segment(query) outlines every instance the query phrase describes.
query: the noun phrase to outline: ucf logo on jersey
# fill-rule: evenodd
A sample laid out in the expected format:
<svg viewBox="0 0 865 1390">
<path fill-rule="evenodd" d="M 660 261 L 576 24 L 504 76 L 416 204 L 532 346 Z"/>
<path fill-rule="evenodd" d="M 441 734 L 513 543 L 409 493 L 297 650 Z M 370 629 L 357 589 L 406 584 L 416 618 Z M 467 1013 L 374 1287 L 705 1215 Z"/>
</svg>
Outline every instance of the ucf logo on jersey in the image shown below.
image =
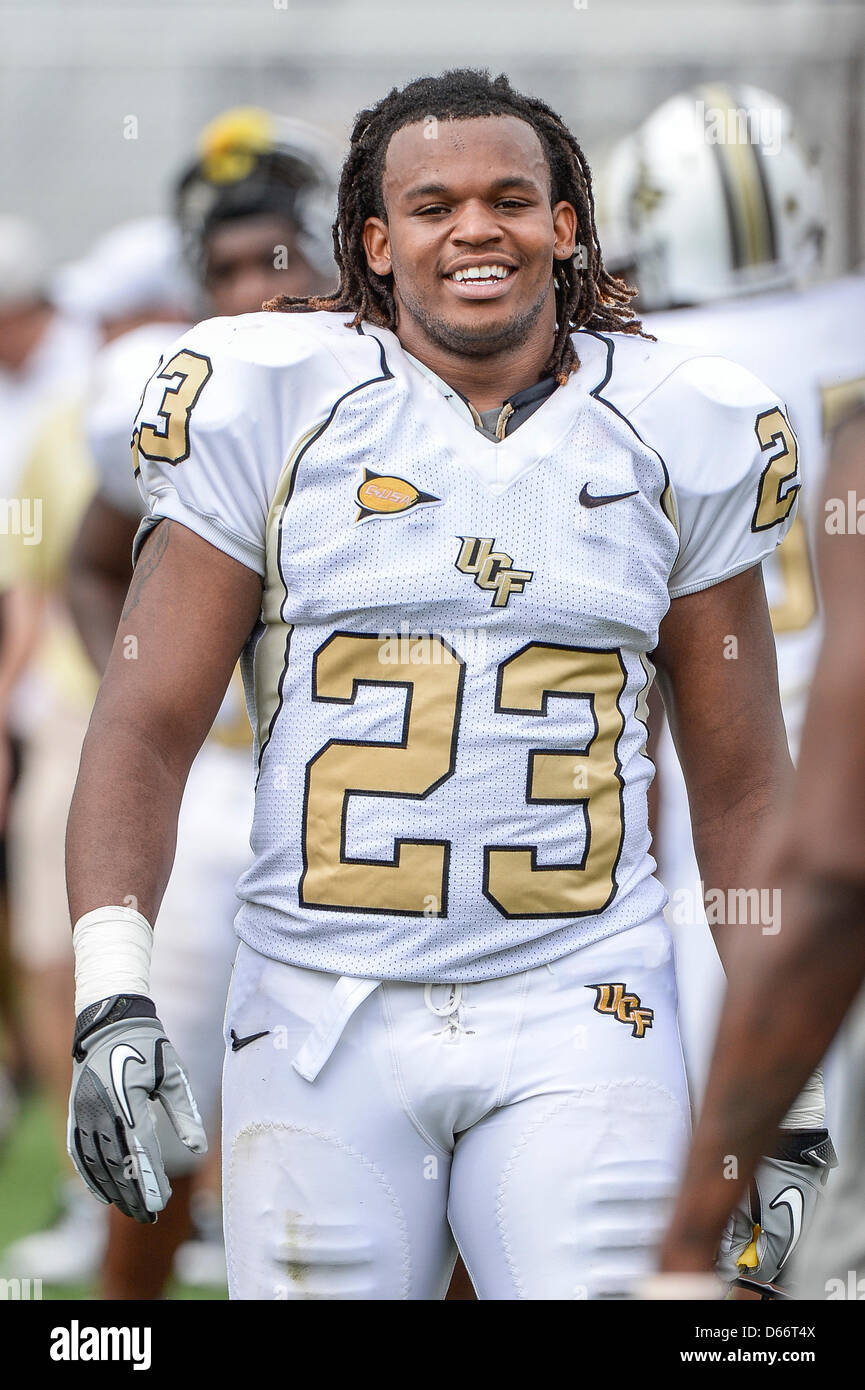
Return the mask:
<svg viewBox="0 0 865 1390">
<path fill-rule="evenodd" d="M 482 589 L 494 591 L 492 606 L 500 607 L 506 606 L 512 593 L 522 593 L 533 577 L 533 571 L 513 569 L 513 559 L 503 552 L 493 550 L 495 538 L 458 537 L 462 543 L 455 565 L 462 573 L 474 575 L 475 583 Z"/>
<path fill-rule="evenodd" d="M 594 1007 L 596 1012 L 613 1015 L 619 1022 L 632 1025 L 632 1036 L 640 1038 L 644 1037 L 647 1029 L 652 1026 L 653 1010 L 642 1007 L 639 995 L 627 993 L 624 983 L 611 983 L 585 986 L 596 991 L 597 995 Z"/>
</svg>

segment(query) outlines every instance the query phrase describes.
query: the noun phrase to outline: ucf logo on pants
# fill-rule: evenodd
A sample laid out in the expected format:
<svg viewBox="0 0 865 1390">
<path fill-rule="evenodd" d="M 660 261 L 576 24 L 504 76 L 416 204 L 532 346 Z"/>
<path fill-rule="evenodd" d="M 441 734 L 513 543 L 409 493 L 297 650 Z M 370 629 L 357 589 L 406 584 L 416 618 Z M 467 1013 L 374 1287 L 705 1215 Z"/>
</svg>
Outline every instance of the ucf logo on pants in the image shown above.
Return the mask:
<svg viewBox="0 0 865 1390">
<path fill-rule="evenodd" d="M 598 993 L 594 1007 L 597 1012 L 613 1015 L 619 1022 L 632 1025 L 632 1035 L 639 1038 L 644 1038 L 647 1028 L 652 1028 L 653 1010 L 641 1007 L 641 1001 L 638 995 L 626 992 L 626 986 L 622 983 L 587 985 Z"/>
</svg>

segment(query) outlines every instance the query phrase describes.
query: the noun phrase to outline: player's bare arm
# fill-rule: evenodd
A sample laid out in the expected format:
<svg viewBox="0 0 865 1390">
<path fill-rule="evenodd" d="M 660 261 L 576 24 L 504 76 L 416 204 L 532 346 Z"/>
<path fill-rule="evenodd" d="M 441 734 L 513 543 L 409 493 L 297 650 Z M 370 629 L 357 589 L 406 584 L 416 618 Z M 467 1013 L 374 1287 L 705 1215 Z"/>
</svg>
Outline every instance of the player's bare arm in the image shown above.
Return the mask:
<svg viewBox="0 0 865 1390">
<path fill-rule="evenodd" d="M 661 626 L 659 645 L 655 655 L 659 682 L 687 784 L 696 853 L 706 891 L 719 890 L 727 897 L 729 890 L 753 888 L 747 877 L 753 843 L 773 808 L 785 804 L 792 772 L 778 692 L 775 649 L 760 567 L 756 566 L 722 583 L 673 601 Z M 713 927 L 714 938 L 725 967 L 739 927 L 726 921 Z"/>
<path fill-rule="evenodd" d="M 83 518 L 70 558 L 67 576 L 67 596 L 77 626 L 90 658 L 101 673 L 106 668 L 131 575 L 131 555 L 137 520 L 97 493 Z"/>
<path fill-rule="evenodd" d="M 84 747 L 69 821 L 67 845 L 68 882 L 72 920 L 98 907 L 134 898 L 140 912 L 153 922 L 171 869 L 176 821 L 188 769 L 212 723 L 239 653 L 257 617 L 261 593 L 259 576 L 180 525 L 164 520 L 154 531 L 141 552 Z"/>
<path fill-rule="evenodd" d="M 67 1149 L 82 1178 L 101 1201 L 113 1203 L 140 1223 L 152 1223 L 171 1195 L 148 1101 L 158 1098 L 181 1141 L 194 1153 L 207 1150 L 206 1137 L 184 1068 L 165 1033 L 150 996 L 149 965 L 154 923 L 171 870 L 181 798 L 191 763 L 211 725 L 239 653 L 258 615 L 261 585 L 257 575 L 181 525 L 163 519 L 144 543 L 86 739 L 67 829 L 67 878 L 76 960 L 76 1027 Z M 127 1075 L 129 1058 L 137 1064 Z"/>
<path fill-rule="evenodd" d="M 776 935 L 744 932 L 732 962 L 731 983 L 722 1017 L 703 1112 L 696 1132 L 688 1168 L 662 1256 L 662 1269 L 708 1270 L 735 1192 L 747 1183 L 760 1152 L 764 1152 L 785 1109 L 829 1044 L 865 975 L 865 882 L 862 847 L 865 842 L 865 742 L 861 717 L 865 675 L 865 618 L 862 607 L 863 563 L 861 538 L 855 534 L 823 536 L 819 560 L 826 615 L 825 636 L 806 718 L 798 772 L 789 811 L 765 848 L 765 882 L 783 887 L 783 929 Z M 861 490 L 865 457 L 865 425 L 861 416 L 846 426 L 837 440 L 828 482 L 833 496 Z M 724 1153 L 737 1154 L 740 1180 L 733 1182 L 724 1177 Z"/>
</svg>

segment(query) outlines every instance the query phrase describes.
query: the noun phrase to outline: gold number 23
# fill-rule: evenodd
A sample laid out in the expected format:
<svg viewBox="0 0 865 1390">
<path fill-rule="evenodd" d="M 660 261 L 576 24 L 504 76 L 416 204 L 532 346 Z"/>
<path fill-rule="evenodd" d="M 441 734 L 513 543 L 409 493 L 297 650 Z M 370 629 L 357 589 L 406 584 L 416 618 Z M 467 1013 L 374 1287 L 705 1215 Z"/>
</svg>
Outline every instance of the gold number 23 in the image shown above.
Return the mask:
<svg viewBox="0 0 865 1390">
<path fill-rule="evenodd" d="M 425 646 L 422 664 L 389 655 L 390 638 L 336 633 L 316 652 L 313 671 L 313 699 L 352 705 L 361 685 L 391 685 L 405 689 L 402 735 L 397 741 L 367 742 L 331 739 L 307 765 L 303 834 L 304 867 L 299 886 L 300 903 L 311 908 L 410 915 L 446 915 L 450 845 L 446 840 L 395 839 L 392 860 L 349 857 L 345 854 L 347 810 L 352 795 L 424 800 L 454 774 L 465 671 L 463 659 L 438 635 L 421 639 Z M 495 710 L 499 714 L 545 717 L 550 695 L 588 700 L 596 730 L 586 747 L 570 750 L 529 750 L 525 798 L 529 805 L 583 805 L 585 820 L 585 847 L 580 863 L 555 866 L 537 864 L 538 847 L 527 843 L 485 846 L 482 891 L 504 917 L 558 917 L 600 912 L 617 891 L 614 874 L 623 841 L 622 778 L 616 749 L 625 724 L 619 701 L 627 677 L 620 652 L 532 642 L 499 665 Z"/>
</svg>

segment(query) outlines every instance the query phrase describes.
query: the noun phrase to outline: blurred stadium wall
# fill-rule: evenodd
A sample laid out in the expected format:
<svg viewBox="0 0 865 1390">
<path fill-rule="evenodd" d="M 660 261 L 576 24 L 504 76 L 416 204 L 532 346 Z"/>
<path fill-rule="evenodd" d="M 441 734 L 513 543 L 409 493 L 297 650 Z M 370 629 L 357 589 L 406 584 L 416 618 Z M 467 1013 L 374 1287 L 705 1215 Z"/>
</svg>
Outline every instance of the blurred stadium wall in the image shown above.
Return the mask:
<svg viewBox="0 0 865 1390">
<path fill-rule="evenodd" d="M 58 262 L 80 252 L 100 230 L 122 219 L 151 213 L 163 205 L 169 174 L 187 158 L 198 128 L 226 105 L 257 103 L 319 122 L 341 139 L 354 112 L 410 77 L 457 64 L 506 70 L 516 84 L 543 96 L 568 119 L 593 160 L 667 96 L 703 77 L 734 79 L 762 85 L 791 104 L 806 142 L 821 152 L 829 201 L 828 272 L 843 270 L 865 259 L 865 2 L 856 0 L 497 0 L 124 0 L 0 0 L 0 171 L 3 209 L 32 217 L 51 239 Z"/>
</svg>

